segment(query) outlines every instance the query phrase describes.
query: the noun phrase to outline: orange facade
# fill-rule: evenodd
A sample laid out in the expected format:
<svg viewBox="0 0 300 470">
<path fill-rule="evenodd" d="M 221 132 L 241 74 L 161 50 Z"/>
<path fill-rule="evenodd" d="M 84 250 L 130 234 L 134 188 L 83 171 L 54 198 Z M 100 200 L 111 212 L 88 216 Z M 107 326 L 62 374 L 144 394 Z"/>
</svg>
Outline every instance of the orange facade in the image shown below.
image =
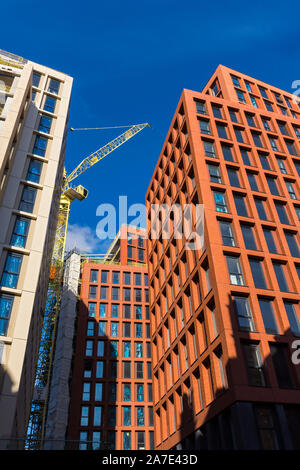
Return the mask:
<svg viewBox="0 0 300 470">
<path fill-rule="evenodd" d="M 152 390 L 152 376 L 147 266 L 140 261 L 146 246 L 144 231 L 129 229 L 123 239 L 119 238 L 114 246 L 114 262 L 92 262 L 87 259 L 83 262 L 82 277 L 71 393 L 71 401 L 69 418 L 68 441 L 80 441 L 79 449 L 151 449 L 154 445 Z M 139 239 L 132 238 L 135 232 L 139 234 Z M 122 235 L 127 232 L 127 228 L 122 228 Z"/>
<path fill-rule="evenodd" d="M 153 372 L 153 387 L 155 443 L 157 449 L 300 449 L 300 435 L 298 427 L 300 416 L 300 366 L 292 362 L 293 343 L 300 336 L 299 285 L 300 262 L 299 253 L 300 187 L 300 106 L 295 103 L 291 94 L 220 65 L 201 93 L 184 90 L 180 99 L 146 195 L 148 214 L 148 259 Z M 200 250 L 187 250 L 186 239 L 163 239 L 161 232 L 158 241 L 150 238 L 150 205 L 163 204 L 191 204 L 193 211 L 197 204 L 204 204 L 205 226 L 205 247 Z M 198 227 L 194 217 L 193 231 Z"/>
</svg>

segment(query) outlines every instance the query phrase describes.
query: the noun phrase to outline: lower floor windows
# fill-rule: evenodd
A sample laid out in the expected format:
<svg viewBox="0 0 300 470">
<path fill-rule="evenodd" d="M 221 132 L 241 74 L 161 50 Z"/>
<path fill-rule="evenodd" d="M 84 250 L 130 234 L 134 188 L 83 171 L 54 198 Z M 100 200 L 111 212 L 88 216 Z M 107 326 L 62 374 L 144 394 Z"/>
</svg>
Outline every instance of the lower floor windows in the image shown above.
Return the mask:
<svg viewBox="0 0 300 470">
<path fill-rule="evenodd" d="M 1 294 L 0 297 L 0 336 L 6 336 L 7 334 L 8 327 L 12 308 L 13 304 L 14 297 L 9 295 Z"/>
</svg>

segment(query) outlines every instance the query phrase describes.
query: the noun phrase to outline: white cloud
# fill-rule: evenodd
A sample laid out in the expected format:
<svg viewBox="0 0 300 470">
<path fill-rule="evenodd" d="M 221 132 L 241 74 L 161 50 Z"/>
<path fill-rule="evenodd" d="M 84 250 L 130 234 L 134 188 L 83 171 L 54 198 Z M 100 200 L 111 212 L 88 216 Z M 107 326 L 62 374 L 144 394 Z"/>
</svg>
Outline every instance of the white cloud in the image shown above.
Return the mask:
<svg viewBox="0 0 300 470">
<path fill-rule="evenodd" d="M 77 224 L 69 224 L 68 229 L 66 243 L 66 251 L 69 251 L 76 247 L 80 252 L 85 253 L 92 253 L 92 252 L 96 253 L 99 248 L 100 241 L 97 237 L 95 231 L 90 228 L 92 227 L 86 226 L 81 226 Z"/>
</svg>

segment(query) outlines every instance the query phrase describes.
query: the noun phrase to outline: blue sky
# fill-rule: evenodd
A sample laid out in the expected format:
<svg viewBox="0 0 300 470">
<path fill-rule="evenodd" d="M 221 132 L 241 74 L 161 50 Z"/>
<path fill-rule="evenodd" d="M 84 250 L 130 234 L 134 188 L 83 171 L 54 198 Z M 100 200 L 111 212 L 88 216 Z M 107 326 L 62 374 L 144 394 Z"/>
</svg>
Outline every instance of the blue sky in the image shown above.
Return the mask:
<svg viewBox="0 0 300 470">
<path fill-rule="evenodd" d="M 70 118 L 70 127 L 94 127 L 149 122 L 153 128 L 146 129 L 85 173 L 76 181 L 89 189 L 89 197 L 83 202 L 74 202 L 71 209 L 70 226 L 70 244 L 76 242 L 84 251 L 104 252 L 108 243 L 98 241 L 95 232 L 97 223 L 96 210 L 100 203 L 111 203 L 118 209 L 118 195 L 128 195 L 128 204 L 142 203 L 173 114 L 183 88 L 200 91 L 219 63 L 223 64 L 289 91 L 293 80 L 300 79 L 299 60 L 299 3 L 290 1 L 241 2 L 233 1 L 225 2 L 152 0 L 110 1 L 80 1 L 45 2 L 16 0 L 2 3 L 1 18 L 11 18 L 11 11 L 17 13 L 12 21 L 3 21 L 1 25 L 1 48 L 37 62 L 62 71 L 74 77 Z M 85 157 L 122 132 L 118 129 L 113 131 L 93 131 L 69 133 L 65 166 L 69 172 Z"/>
</svg>

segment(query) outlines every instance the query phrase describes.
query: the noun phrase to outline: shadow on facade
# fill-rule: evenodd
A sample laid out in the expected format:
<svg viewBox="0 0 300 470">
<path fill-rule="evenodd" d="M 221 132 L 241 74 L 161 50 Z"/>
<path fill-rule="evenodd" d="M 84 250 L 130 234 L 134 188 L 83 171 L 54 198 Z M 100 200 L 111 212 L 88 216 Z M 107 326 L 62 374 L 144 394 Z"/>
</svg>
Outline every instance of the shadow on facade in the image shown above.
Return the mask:
<svg viewBox="0 0 300 470">
<path fill-rule="evenodd" d="M 76 330 L 73 341 L 73 353 L 71 373 L 69 381 L 71 398 L 69 409 L 69 419 L 66 437 L 66 449 L 97 450 L 115 450 L 116 434 L 117 406 L 117 382 L 118 360 L 114 353 L 114 346 L 111 341 L 101 330 L 98 320 L 90 316 L 85 304 L 79 299 L 78 304 L 78 315 L 76 323 Z M 91 385 L 86 386 L 90 391 L 84 395 L 83 383 Z M 93 335 L 87 336 L 86 331 L 92 331 L 93 327 Z M 85 341 L 93 341 L 93 350 L 89 349 L 92 344 Z M 86 351 L 91 351 L 91 356 L 86 355 Z"/>
<path fill-rule="evenodd" d="M 300 421 L 299 374 L 296 370 L 300 365 L 291 365 L 291 355 L 296 350 L 291 347 L 293 342 L 297 339 L 290 329 L 281 334 L 272 335 L 269 342 L 271 352 L 263 361 L 255 363 L 259 341 L 246 331 L 239 331 L 236 312 L 230 295 L 227 306 L 231 314 L 231 320 L 234 332 L 233 336 L 234 344 L 238 357 L 230 360 L 223 364 L 226 375 L 226 387 L 213 389 L 213 400 L 208 405 L 204 424 L 197 429 L 193 404 L 193 400 L 185 394 L 182 398 L 183 410 L 180 417 L 180 443 L 173 449 L 184 450 L 285 450 L 300 449 Z M 254 356 L 249 355 L 248 344 L 255 348 L 251 351 Z"/>
<path fill-rule="evenodd" d="M 2 411 L 1 421 L 0 442 L 0 450 L 9 450 L 7 449 L 15 450 L 23 448 L 24 440 L 16 437 L 12 438 L 11 431 L 12 433 L 12 426 L 14 426 L 14 421 L 15 420 L 11 421 L 11 410 L 15 409 L 15 404 L 16 394 L 13 390 L 13 383 L 9 373 L 3 366 L 4 365 L 0 364 L 0 378 L 1 404 L 0 404 Z"/>
</svg>

